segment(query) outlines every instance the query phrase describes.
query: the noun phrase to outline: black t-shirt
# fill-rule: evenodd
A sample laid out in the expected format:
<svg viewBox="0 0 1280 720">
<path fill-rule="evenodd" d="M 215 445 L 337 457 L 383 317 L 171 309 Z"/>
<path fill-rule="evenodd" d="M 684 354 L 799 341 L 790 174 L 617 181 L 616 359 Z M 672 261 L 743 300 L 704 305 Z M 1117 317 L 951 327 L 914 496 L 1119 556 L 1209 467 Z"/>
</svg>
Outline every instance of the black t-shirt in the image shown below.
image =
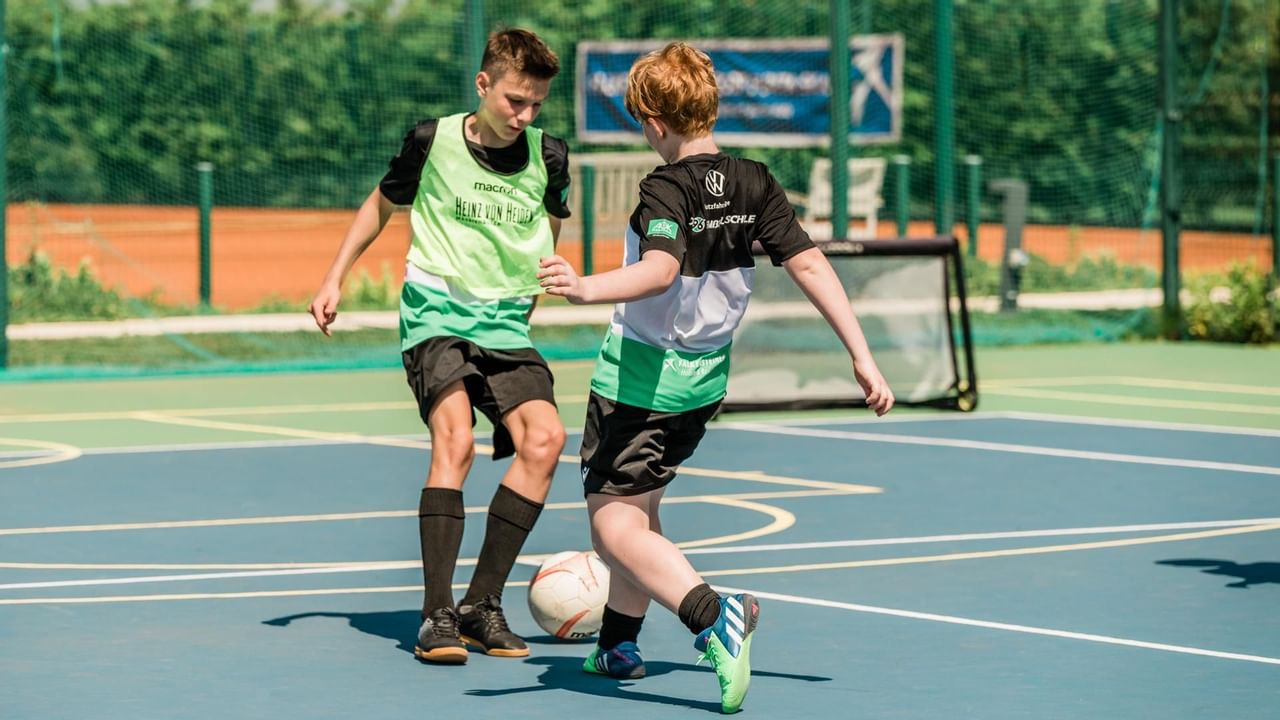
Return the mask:
<svg viewBox="0 0 1280 720">
<path fill-rule="evenodd" d="M 412 205 L 417 193 L 422 171 L 435 137 L 438 121 L 433 119 L 420 122 L 406 134 L 402 148 L 390 162 L 388 171 L 379 184 L 382 194 L 391 202 L 398 205 Z M 548 213 L 558 218 L 567 218 L 572 214 L 567 204 L 569 183 L 568 147 L 564 141 L 544 132 L 542 136 L 542 156 L 548 172 L 548 181 L 543 204 Z M 521 171 L 529 163 L 529 144 L 523 132 L 511 145 L 503 148 L 487 147 L 467 141 L 468 150 L 481 166 L 497 174 L 508 175 Z"/>
<path fill-rule="evenodd" d="M 697 278 L 707 272 L 753 267 L 752 244 L 758 241 L 776 266 L 814 245 L 799 223 L 784 191 L 764 164 L 719 153 L 694 155 L 656 169 L 639 184 L 639 203 L 630 220 L 631 229 L 638 236 L 640 254 L 652 249 L 668 252 L 681 262 L 681 275 Z"/>
</svg>

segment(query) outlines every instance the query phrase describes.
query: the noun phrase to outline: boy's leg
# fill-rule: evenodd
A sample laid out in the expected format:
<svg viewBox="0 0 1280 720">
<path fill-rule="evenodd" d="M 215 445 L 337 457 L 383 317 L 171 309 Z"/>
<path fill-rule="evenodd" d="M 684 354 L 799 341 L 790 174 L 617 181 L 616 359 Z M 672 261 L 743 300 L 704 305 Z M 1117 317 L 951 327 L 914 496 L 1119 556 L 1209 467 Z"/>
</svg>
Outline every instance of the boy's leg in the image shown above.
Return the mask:
<svg viewBox="0 0 1280 720">
<path fill-rule="evenodd" d="M 453 607 L 452 582 L 464 527 L 465 516 L 461 488 L 474 456 L 474 441 L 471 429 L 471 408 L 462 381 L 445 388 L 431 410 L 429 420 L 432 442 L 431 468 L 421 496 L 419 510 L 419 528 L 424 580 L 423 621 L 414 655 L 427 661 L 453 664 L 466 662 L 467 653 L 458 633 L 458 621 Z"/>
<path fill-rule="evenodd" d="M 644 590 L 634 584 L 622 573 L 611 573 L 608 598 L 597 645 L 583 663 L 583 671 L 594 674 L 602 674 L 624 679 L 637 679 L 645 676 L 646 670 L 638 644 L 638 638 L 651 598 Z M 661 534 L 657 511 L 659 502 L 665 487 L 647 494 L 648 530 Z"/>
<path fill-rule="evenodd" d="M 540 513 L 564 444 L 564 431 L 554 404 L 544 400 L 530 400 L 519 405 L 505 414 L 503 422 L 516 448 L 515 456 L 490 505 L 484 541 L 470 586 L 459 607 L 463 639 L 482 648 L 490 655 L 518 657 L 529 655 L 527 645 L 508 628 L 501 610 L 502 591 L 521 549 Z"/>
</svg>

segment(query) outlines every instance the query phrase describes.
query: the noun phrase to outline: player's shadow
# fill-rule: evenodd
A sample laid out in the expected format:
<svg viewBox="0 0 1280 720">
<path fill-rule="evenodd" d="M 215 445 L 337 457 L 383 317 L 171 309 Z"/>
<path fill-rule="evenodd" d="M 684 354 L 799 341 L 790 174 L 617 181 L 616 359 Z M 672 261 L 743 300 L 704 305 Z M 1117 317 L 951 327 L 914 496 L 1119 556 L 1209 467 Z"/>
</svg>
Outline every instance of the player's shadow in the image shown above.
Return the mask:
<svg viewBox="0 0 1280 720">
<path fill-rule="evenodd" d="M 351 627 L 361 632 L 395 641 L 399 650 L 413 654 L 417 640 L 416 635 L 421 622 L 421 614 L 419 610 L 406 610 L 402 611 L 374 612 L 361 613 L 357 612 L 311 612 L 285 616 L 263 621 L 263 624 L 280 627 L 285 627 L 297 620 L 312 618 L 339 618 L 347 620 Z"/>
<path fill-rule="evenodd" d="M 1251 585 L 1271 583 L 1280 584 L 1280 562 L 1262 562 L 1242 564 L 1227 560 L 1209 559 L 1174 559 L 1156 562 L 1158 564 L 1182 567 L 1194 567 L 1203 568 L 1202 573 L 1228 576 L 1239 578 L 1238 582 L 1227 583 L 1226 587 L 1235 588 L 1247 588 Z"/>
<path fill-rule="evenodd" d="M 590 643 L 583 645 L 588 650 L 581 656 L 535 656 L 524 660 L 526 664 L 546 666 L 537 678 L 539 685 L 510 688 L 468 690 L 467 695 L 481 697 L 496 697 L 559 689 L 593 696 L 615 698 L 691 708 L 721 714 L 719 702 L 685 699 L 634 690 L 637 681 L 616 679 L 584 673 L 582 669 L 583 658 L 589 651 Z M 686 671 L 708 674 L 707 683 L 713 688 L 717 686 L 714 671 L 709 666 L 661 661 L 645 660 L 647 677 L 654 677 L 677 671 Z M 752 677 L 770 677 L 811 682 L 831 681 L 829 677 L 771 672 L 753 668 Z"/>
</svg>

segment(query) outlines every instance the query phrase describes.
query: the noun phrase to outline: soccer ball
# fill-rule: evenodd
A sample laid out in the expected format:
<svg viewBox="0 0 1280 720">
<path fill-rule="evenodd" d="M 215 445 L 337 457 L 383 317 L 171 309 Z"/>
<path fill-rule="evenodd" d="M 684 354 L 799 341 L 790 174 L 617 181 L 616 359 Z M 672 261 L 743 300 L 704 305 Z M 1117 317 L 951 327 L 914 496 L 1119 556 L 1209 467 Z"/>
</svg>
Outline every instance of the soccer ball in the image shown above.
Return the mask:
<svg viewBox="0 0 1280 720">
<path fill-rule="evenodd" d="M 596 554 L 588 552 L 567 551 L 553 555 L 544 561 L 531 580 L 528 595 L 529 610 L 536 623 L 549 634 L 564 640 L 578 640 L 591 637 L 600 629 L 608 594 L 609 570 Z"/>
</svg>

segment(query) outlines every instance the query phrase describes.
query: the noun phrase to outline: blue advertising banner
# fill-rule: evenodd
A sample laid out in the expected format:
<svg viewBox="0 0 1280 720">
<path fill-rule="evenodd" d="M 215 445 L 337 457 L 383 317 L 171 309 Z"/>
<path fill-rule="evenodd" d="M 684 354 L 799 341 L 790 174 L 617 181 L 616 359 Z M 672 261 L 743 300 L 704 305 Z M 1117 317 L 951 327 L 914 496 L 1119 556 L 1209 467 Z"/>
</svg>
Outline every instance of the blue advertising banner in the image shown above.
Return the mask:
<svg viewBox="0 0 1280 720">
<path fill-rule="evenodd" d="M 715 66 L 720 95 L 719 117 L 715 129 L 716 141 L 727 146 L 805 147 L 830 144 L 830 107 L 829 44 L 826 38 L 790 38 L 780 39 L 697 40 L 695 46 L 709 55 Z M 659 40 L 585 41 L 577 46 L 576 115 L 578 141 L 590 143 L 644 143 L 639 126 L 626 111 L 624 101 L 628 71 L 637 56 L 665 45 Z M 901 136 L 903 37 L 898 34 L 854 36 L 851 40 L 851 121 L 850 142 L 857 144 L 896 142 Z"/>
</svg>

